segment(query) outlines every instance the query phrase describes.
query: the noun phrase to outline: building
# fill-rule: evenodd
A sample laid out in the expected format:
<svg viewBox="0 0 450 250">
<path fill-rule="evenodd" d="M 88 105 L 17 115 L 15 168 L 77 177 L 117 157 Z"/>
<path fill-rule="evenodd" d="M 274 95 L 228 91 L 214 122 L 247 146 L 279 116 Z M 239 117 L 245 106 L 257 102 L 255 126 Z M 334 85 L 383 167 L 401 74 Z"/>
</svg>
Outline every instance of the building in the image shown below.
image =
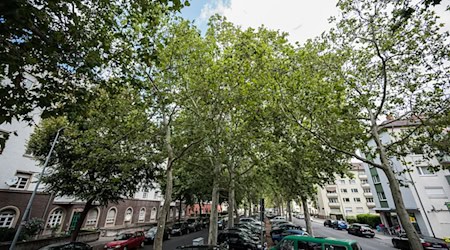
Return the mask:
<svg viewBox="0 0 450 250">
<path fill-rule="evenodd" d="M 38 177 L 42 169 L 26 151 L 26 143 L 34 128 L 26 123 L 14 121 L 10 124 L 0 124 L 0 138 L 6 139 L 4 145 L 0 143 L 0 227 L 16 228 L 20 222 Z M 127 228 L 140 228 L 155 224 L 163 201 L 160 190 L 156 188 L 149 190 L 142 190 L 136 193 L 133 197 L 127 198 L 116 204 L 109 204 L 104 207 L 97 206 L 90 210 L 82 227 L 100 229 L 106 234 L 110 235 Z M 70 197 L 55 197 L 51 194 L 43 192 L 45 186 L 41 185 L 36 196 L 31 209 L 30 218 L 43 218 L 45 223 L 43 234 L 51 234 L 71 231 L 75 226 L 84 207 L 84 202 L 76 200 Z M 184 206 L 180 211 L 179 203 L 172 202 L 168 220 L 173 220 L 180 215 L 184 216 Z M 38 113 L 35 117 L 35 122 L 39 121 Z"/>
<path fill-rule="evenodd" d="M 440 238 L 450 236 L 450 171 L 446 170 L 435 172 L 428 170 L 427 165 L 448 164 L 448 158 L 434 159 L 431 162 L 424 159 L 420 153 L 411 153 L 402 158 L 392 157 L 390 161 L 395 172 L 397 172 L 397 178 L 401 184 L 401 192 L 406 208 L 410 215 L 410 219 L 417 231 L 421 234 Z M 376 194 L 374 198 L 376 206 L 375 211 L 379 213 L 383 224 L 387 227 L 395 227 L 401 224 L 395 212 L 395 206 L 389 185 L 388 179 L 382 170 L 363 164 L 365 169 L 369 176 L 369 184 Z M 394 135 L 406 127 L 415 126 L 414 122 L 406 121 L 390 122 L 386 132 L 381 135 L 381 141 L 388 143 L 394 140 Z M 375 146 L 374 141 L 369 141 L 369 146 Z"/>
<path fill-rule="evenodd" d="M 317 201 L 318 215 L 321 218 L 343 219 L 347 217 L 354 217 L 359 214 L 376 213 L 373 209 L 375 206 L 373 195 L 368 181 L 368 177 L 361 163 L 352 163 L 353 166 L 351 172 L 353 174 L 352 178 L 347 177 L 343 178 L 337 177 L 336 182 L 330 182 L 324 187 L 318 189 Z"/>
</svg>

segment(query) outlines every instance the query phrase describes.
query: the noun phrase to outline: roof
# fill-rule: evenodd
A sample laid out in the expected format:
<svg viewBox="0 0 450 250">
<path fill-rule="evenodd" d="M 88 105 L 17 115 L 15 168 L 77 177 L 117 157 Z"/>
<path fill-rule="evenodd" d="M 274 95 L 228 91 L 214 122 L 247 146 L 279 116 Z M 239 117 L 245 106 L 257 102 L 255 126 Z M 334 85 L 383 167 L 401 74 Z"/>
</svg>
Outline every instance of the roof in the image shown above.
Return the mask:
<svg viewBox="0 0 450 250">
<path fill-rule="evenodd" d="M 342 244 L 348 245 L 350 244 L 357 243 L 357 241 L 348 239 L 337 239 L 333 238 L 317 237 L 306 236 L 296 235 L 292 235 L 284 237 L 284 239 L 291 240 L 300 240 L 309 242 L 320 243 Z"/>
<path fill-rule="evenodd" d="M 385 120 L 378 126 L 386 128 L 401 127 L 407 127 L 416 126 L 420 124 L 421 123 L 420 120 L 416 119 L 415 120 L 410 119 L 406 120 Z"/>
</svg>

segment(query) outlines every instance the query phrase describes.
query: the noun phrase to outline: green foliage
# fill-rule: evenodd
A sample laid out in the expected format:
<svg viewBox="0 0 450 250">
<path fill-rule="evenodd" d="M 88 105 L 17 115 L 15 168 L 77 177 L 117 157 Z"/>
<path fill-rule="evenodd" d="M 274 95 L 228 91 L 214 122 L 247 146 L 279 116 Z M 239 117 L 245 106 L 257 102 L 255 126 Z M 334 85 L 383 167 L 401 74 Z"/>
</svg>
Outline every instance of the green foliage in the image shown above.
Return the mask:
<svg viewBox="0 0 450 250">
<path fill-rule="evenodd" d="M 32 237 L 38 234 L 44 227 L 44 220 L 41 218 L 31 218 L 31 219 L 27 221 L 23 228 L 23 233 L 28 236 L 31 237 Z"/>
<path fill-rule="evenodd" d="M 27 121 L 31 120 L 30 112 L 37 108 L 41 108 L 44 112 L 44 116 L 55 109 L 68 108 L 77 108 L 76 104 L 87 100 L 86 94 L 92 85 L 98 85 L 102 80 L 100 76 L 103 69 L 117 64 L 116 56 L 130 51 L 117 45 L 122 40 L 139 40 L 141 38 L 129 36 L 131 30 L 141 30 L 144 26 L 147 34 L 154 32 L 163 17 L 171 13 L 179 10 L 185 5 L 189 5 L 188 1 L 174 0 L 141 1 L 129 0 L 122 1 L 94 0 L 83 1 L 79 0 L 36 1 L 16 0 L 5 0 L 0 3 L 0 45 L 0 80 L 2 84 L 0 90 L 0 123 L 9 122 L 14 118 Z M 153 42 L 146 37 L 142 39 L 151 47 Z M 151 58 L 152 52 L 146 57 Z M 123 64 L 117 67 L 127 67 Z"/>
<path fill-rule="evenodd" d="M 354 223 L 358 222 L 355 216 L 347 216 L 346 219 L 347 223 L 351 224 Z"/>
<path fill-rule="evenodd" d="M 371 214 L 360 214 L 356 216 L 356 221 L 359 223 L 363 224 L 367 224 L 373 228 L 374 228 L 378 225 L 381 224 L 381 220 L 379 215 Z"/>
</svg>

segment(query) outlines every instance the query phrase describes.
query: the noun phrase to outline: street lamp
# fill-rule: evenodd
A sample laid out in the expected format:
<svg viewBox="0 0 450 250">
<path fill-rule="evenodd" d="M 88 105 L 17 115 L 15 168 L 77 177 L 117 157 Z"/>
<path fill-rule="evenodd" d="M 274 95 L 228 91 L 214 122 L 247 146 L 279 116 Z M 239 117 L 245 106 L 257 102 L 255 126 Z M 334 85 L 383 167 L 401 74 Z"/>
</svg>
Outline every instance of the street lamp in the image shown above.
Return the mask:
<svg viewBox="0 0 450 250">
<path fill-rule="evenodd" d="M 31 207 L 36 194 L 40 184 L 42 177 L 44 174 L 50 158 L 60 133 L 64 128 L 60 128 L 57 132 L 57 133 L 54 139 L 50 150 L 47 156 L 43 166 L 41 174 L 39 177 L 35 187 L 31 196 L 29 200 L 26 208 L 18 228 L 16 232 L 13 240 L 10 246 L 9 250 L 14 250 L 15 246 L 17 243 L 19 236 L 24 225 L 27 222 Z"/>
</svg>

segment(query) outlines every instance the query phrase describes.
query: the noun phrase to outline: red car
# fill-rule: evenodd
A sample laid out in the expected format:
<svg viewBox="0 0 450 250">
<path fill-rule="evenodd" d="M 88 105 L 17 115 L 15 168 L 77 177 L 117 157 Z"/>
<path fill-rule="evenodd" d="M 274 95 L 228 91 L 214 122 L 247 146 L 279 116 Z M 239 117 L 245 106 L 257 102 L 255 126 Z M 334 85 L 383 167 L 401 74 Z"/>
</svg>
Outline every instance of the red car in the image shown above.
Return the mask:
<svg viewBox="0 0 450 250">
<path fill-rule="evenodd" d="M 130 233 L 122 233 L 117 236 L 114 240 L 114 241 L 107 243 L 104 247 L 104 249 L 109 250 L 123 250 L 136 249 L 140 247 L 144 247 L 144 243 L 145 239 L 144 233 L 141 231 L 136 231 L 138 232 Z"/>
</svg>

